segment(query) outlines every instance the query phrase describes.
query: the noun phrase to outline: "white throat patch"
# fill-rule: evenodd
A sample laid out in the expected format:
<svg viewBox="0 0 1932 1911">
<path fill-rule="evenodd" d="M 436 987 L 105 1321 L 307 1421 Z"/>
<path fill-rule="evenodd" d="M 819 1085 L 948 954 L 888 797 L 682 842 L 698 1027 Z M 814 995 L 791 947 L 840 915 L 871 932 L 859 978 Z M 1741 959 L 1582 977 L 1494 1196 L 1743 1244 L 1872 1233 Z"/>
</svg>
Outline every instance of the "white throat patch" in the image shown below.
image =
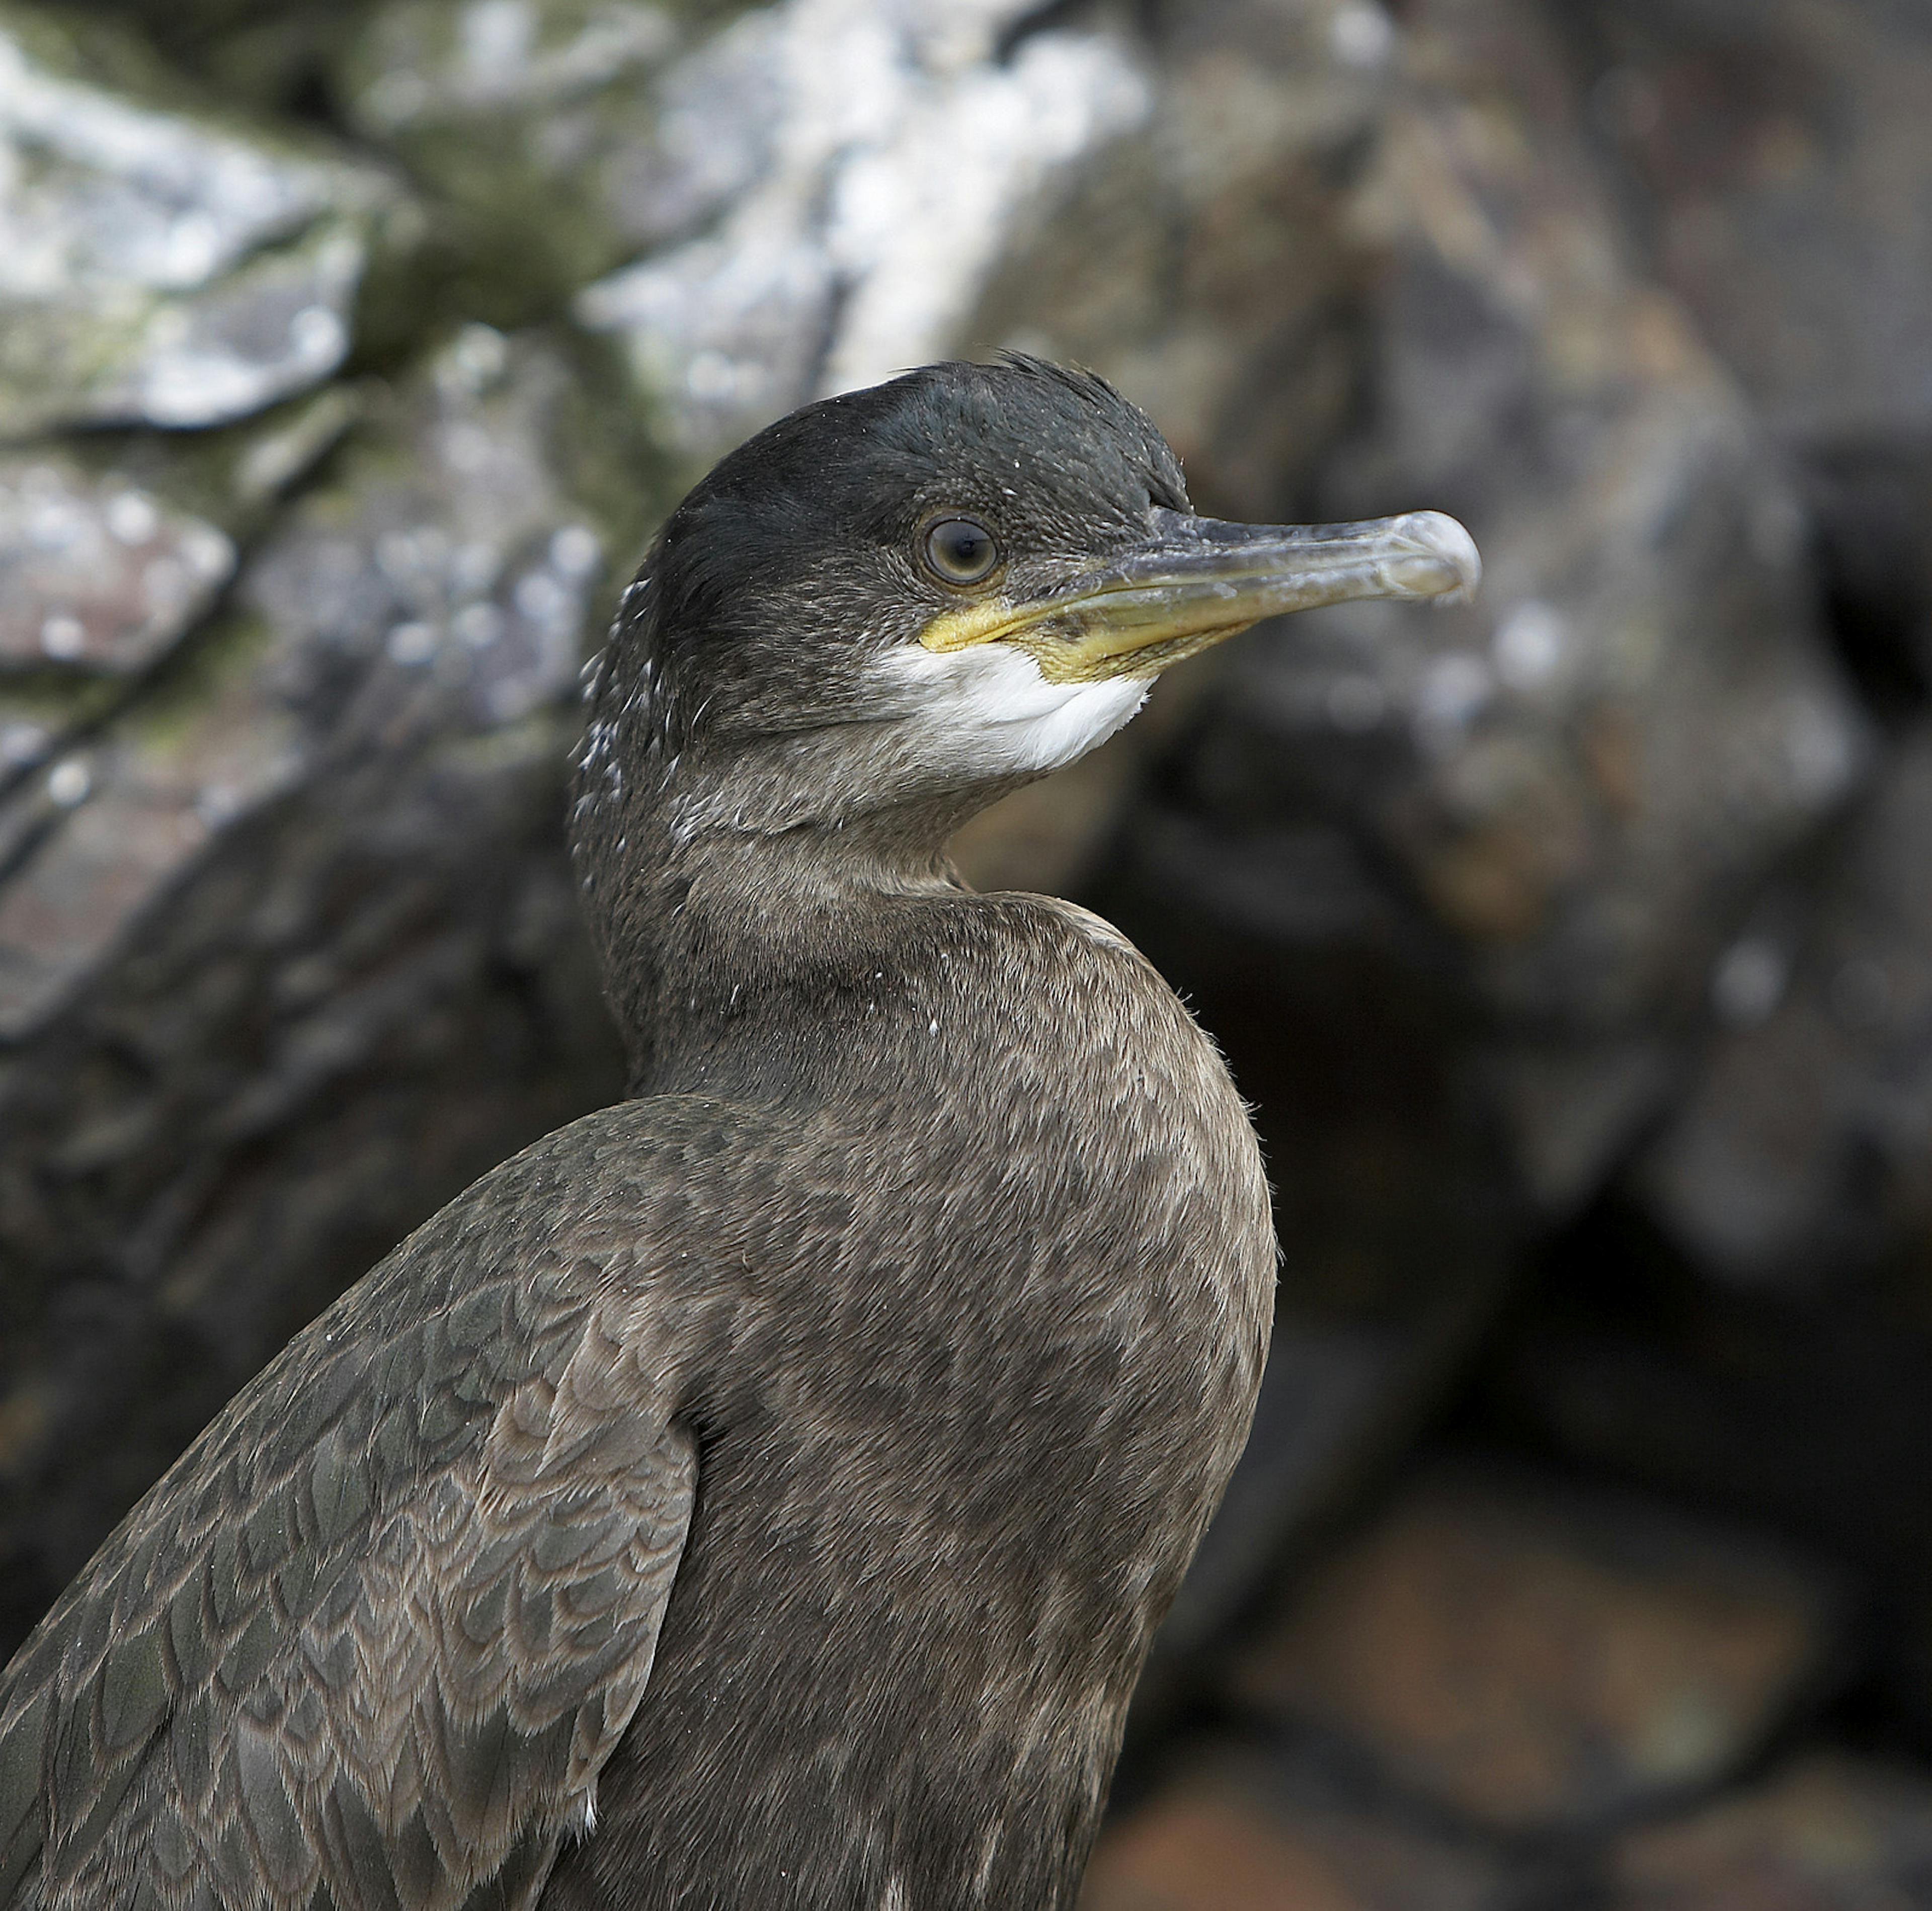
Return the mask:
<svg viewBox="0 0 1932 1911">
<path fill-rule="evenodd" d="M 1118 678 L 1089 683 L 1059 684 L 1047 682 L 1030 656 L 1010 645 L 994 640 L 941 654 L 912 643 L 886 654 L 880 664 L 907 694 L 906 715 L 917 726 L 932 761 L 980 776 L 1044 773 L 1074 761 L 1115 734 L 1141 709 L 1151 685 L 1148 679 Z"/>
</svg>

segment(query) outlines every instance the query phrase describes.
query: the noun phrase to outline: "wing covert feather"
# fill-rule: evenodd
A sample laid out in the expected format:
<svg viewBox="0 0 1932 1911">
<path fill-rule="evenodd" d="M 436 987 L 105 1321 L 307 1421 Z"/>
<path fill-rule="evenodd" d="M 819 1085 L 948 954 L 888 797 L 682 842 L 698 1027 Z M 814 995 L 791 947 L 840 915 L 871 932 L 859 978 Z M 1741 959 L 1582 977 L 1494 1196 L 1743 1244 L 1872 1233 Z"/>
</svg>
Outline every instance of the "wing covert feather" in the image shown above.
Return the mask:
<svg viewBox="0 0 1932 1911">
<path fill-rule="evenodd" d="M 630 1232 L 606 1211 L 592 1239 L 550 1238 L 532 1266 L 504 1246 L 491 1215 L 520 1192 L 503 1169 L 462 1198 L 301 1336 L 226 1410 L 115 1534 L 0 1678 L 0 1911 L 507 1911 L 534 1903 L 562 1840 L 592 1821 L 596 1780 L 642 1699 L 690 1515 L 698 1469 L 692 1439 L 651 1396 L 635 1295 L 614 1299 Z M 452 1268 L 469 1235 L 478 1257 Z"/>
</svg>

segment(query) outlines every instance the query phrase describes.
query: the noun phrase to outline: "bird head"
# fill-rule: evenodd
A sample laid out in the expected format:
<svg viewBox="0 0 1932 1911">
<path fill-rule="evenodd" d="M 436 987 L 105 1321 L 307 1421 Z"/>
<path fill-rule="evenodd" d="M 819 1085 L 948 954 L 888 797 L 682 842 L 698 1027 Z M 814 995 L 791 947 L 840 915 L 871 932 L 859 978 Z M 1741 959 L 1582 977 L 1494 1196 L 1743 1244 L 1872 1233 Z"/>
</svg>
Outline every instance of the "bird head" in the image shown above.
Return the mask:
<svg viewBox="0 0 1932 1911">
<path fill-rule="evenodd" d="M 1160 671 L 1263 618 L 1351 598 L 1429 598 L 1472 591 L 1480 567 L 1474 543 L 1454 520 L 1430 512 L 1354 525 L 1282 527 L 1225 524 L 1192 512 L 1176 458 L 1148 418 L 1097 376 L 1012 356 L 994 364 L 944 364 L 803 407 L 727 455 L 670 517 L 626 598 L 597 682 L 579 783 L 579 835 L 610 838 L 614 800 L 650 805 L 675 836 L 717 830 L 764 834 L 891 816 L 923 819 L 916 834 L 944 831 L 1003 790 L 1072 761 L 1130 718 Z"/>
</svg>

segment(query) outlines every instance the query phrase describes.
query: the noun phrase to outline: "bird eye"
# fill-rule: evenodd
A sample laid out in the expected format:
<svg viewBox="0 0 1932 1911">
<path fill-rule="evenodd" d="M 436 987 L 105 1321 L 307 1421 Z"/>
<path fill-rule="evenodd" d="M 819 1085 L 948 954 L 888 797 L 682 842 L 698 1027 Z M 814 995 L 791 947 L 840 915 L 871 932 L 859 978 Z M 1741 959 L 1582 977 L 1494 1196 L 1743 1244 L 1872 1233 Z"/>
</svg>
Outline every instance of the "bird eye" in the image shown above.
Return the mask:
<svg viewBox="0 0 1932 1911">
<path fill-rule="evenodd" d="M 992 533 L 980 523 L 964 518 L 949 518 L 933 524 L 926 533 L 923 549 L 928 567 L 941 580 L 952 584 L 973 584 L 983 580 L 995 569 L 1000 560 L 999 548 Z"/>
</svg>

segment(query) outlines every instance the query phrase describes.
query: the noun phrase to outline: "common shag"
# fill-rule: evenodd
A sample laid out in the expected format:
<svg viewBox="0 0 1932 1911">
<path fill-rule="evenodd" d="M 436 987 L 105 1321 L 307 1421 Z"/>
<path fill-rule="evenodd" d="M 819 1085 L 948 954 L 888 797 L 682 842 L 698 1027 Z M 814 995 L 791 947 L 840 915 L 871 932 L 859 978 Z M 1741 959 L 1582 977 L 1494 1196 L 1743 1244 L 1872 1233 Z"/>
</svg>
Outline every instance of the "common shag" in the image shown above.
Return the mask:
<svg viewBox="0 0 1932 1911">
<path fill-rule="evenodd" d="M 0 1681 L 0 1906 L 59 1911 L 405 1911 L 604 1906 L 619 1911 L 1027 1911 L 1070 1904 L 1100 1810 L 1136 1673 L 1244 1439 L 1268 1334 L 1275 1247 L 1256 1143 L 1221 1059 L 1155 972 L 1106 922 L 1059 900 L 968 890 L 946 861 L 948 833 L 997 795 L 1081 756 L 1131 718 L 1158 670 L 1263 616 L 1352 596 L 1426 597 L 1471 586 L 1477 560 L 1466 533 L 1435 514 L 1319 529 L 1244 527 L 1195 515 L 1174 455 L 1146 418 L 1096 377 L 1022 359 L 936 367 L 803 408 L 726 457 L 670 518 L 628 591 L 594 681 L 575 793 L 574 854 L 608 988 L 634 1058 L 633 1099 L 567 1126 L 480 1180 L 311 1324 L 227 1407 L 101 1548 Z"/>
</svg>

